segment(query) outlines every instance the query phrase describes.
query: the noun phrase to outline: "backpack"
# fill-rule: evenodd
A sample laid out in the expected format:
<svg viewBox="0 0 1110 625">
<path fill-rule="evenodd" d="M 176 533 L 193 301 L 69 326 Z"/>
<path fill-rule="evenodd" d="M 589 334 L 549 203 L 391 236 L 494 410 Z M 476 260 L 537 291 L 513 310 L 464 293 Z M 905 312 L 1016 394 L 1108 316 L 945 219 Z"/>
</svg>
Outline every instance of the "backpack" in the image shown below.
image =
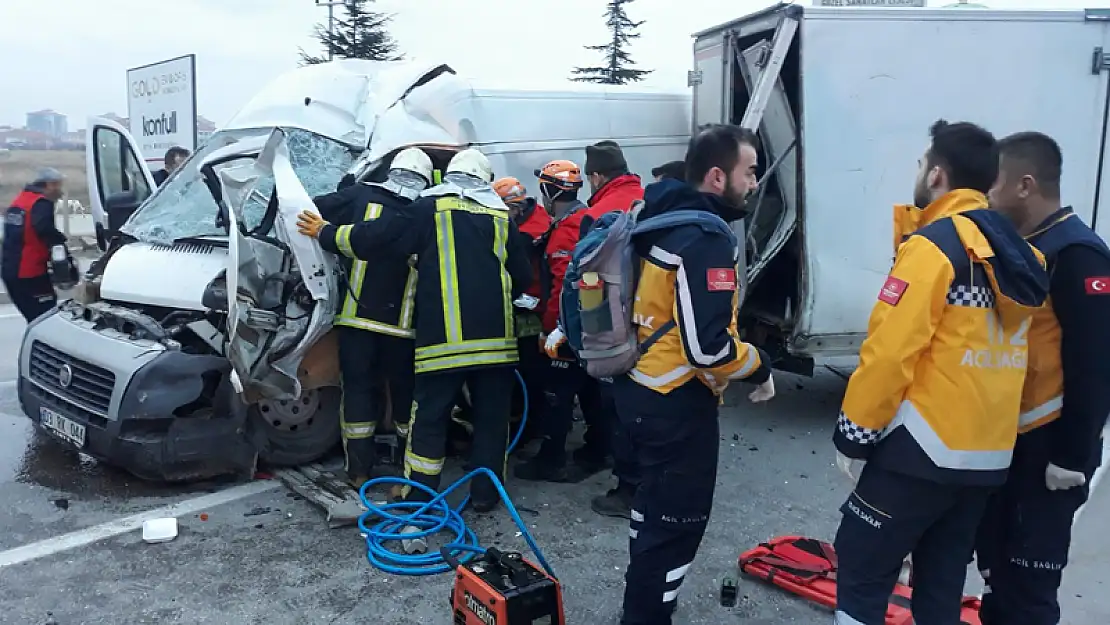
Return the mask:
<svg viewBox="0 0 1110 625">
<path fill-rule="evenodd" d="M 725 221 L 713 213 L 696 210 L 675 210 L 642 220 L 636 219 L 643 202 L 638 201 L 629 212 L 617 211 L 604 214 L 596 220 L 590 230 L 577 244 L 566 272 L 559 304 L 560 324 L 569 345 L 592 377 L 608 378 L 630 372 L 644 353 L 678 324 L 673 320 L 658 328 L 641 343 L 638 339 L 637 326 L 632 322 L 633 308 L 641 263 L 634 250 L 633 236 L 689 224 L 698 225 L 706 232 L 726 236 L 735 248 L 738 240 Z"/>
</svg>

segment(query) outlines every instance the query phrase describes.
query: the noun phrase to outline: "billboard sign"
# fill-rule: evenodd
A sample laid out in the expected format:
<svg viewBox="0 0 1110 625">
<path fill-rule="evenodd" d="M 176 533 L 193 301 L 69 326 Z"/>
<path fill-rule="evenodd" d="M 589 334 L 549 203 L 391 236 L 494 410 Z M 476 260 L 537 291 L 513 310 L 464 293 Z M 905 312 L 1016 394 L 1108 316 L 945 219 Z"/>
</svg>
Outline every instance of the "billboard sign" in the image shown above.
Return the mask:
<svg viewBox="0 0 1110 625">
<path fill-rule="evenodd" d="M 927 6 L 926 0 L 814 0 L 814 5 L 822 7 L 923 7 Z"/>
<path fill-rule="evenodd" d="M 197 146 L 195 55 L 187 55 L 127 70 L 129 130 L 139 146 L 142 156 L 148 163 L 161 162 L 168 148 L 179 146 L 194 152 Z"/>
</svg>

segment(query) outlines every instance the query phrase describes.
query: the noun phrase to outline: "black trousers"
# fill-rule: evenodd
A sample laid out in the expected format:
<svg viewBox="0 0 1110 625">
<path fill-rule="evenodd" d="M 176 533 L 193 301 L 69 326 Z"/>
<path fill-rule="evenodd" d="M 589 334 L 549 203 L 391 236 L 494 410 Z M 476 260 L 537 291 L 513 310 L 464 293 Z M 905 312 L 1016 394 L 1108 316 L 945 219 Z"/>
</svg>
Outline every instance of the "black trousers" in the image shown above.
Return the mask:
<svg viewBox="0 0 1110 625">
<path fill-rule="evenodd" d="M 587 428 L 584 438 L 586 446 L 595 454 L 603 457 L 609 453 L 610 425 L 603 406 L 600 382 L 588 375 L 583 367 L 576 361 L 550 359 L 545 386 L 549 402 L 544 417 L 542 432 L 544 438 L 537 456 L 538 460 L 552 466 L 562 466 L 567 462 L 566 442 L 573 425 L 574 400 L 577 396 Z"/>
<path fill-rule="evenodd" d="M 452 408 L 457 394 L 465 383 L 468 387 L 473 408 L 473 423 L 474 431 L 470 459 L 472 466 L 488 468 L 503 482 L 504 476 L 511 398 L 510 389 L 515 380 L 512 367 L 488 367 L 484 368 L 427 373 L 416 376 L 414 415 L 411 422 L 405 461 L 405 477 L 439 492 Z M 500 497 L 493 485 L 487 478 L 477 478 L 471 485 L 471 495 L 476 503 L 493 503 Z M 423 492 L 414 489 L 405 493 L 408 500 L 417 501 L 431 499 Z"/>
<path fill-rule="evenodd" d="M 346 459 L 346 470 L 349 476 L 369 477 L 376 462 L 376 446 L 373 437 L 378 423 L 385 418 L 387 404 L 386 389 L 394 423 L 402 433 L 410 418 L 414 389 L 414 340 L 343 326 L 337 326 L 339 345 L 339 360 L 343 393 L 341 409 L 341 433 Z"/>
<path fill-rule="evenodd" d="M 602 407 L 602 413 L 608 422 L 610 437 L 609 447 L 613 456 L 614 462 L 612 473 L 618 480 L 618 489 L 634 491 L 642 479 L 639 470 L 628 429 L 617 416 L 617 411 L 613 388 L 613 379 L 601 379 L 600 384 Z"/>
<path fill-rule="evenodd" d="M 1047 461 L 1024 457 L 1019 440 L 1008 481 L 991 499 L 980 526 L 976 546 L 977 565 L 987 583 L 980 612 L 982 625 L 1058 625 L 1061 615 L 1058 596 L 1063 570 L 1067 563 L 1075 513 L 1087 500 L 1090 491 L 1087 486 L 1057 491 L 1048 490 L 1044 480 Z"/>
<path fill-rule="evenodd" d="M 835 539 L 835 548 L 838 558 L 836 623 L 846 625 L 884 625 L 888 602 L 906 556 L 913 553 L 913 617 L 916 625 L 959 625 L 966 569 L 973 552 L 976 530 L 993 488 L 944 484 L 925 480 L 867 465 L 854 490 L 842 507 L 843 518 Z"/>
<path fill-rule="evenodd" d="M 519 361 L 517 369 L 524 381 L 524 389 L 521 389 L 518 381 L 514 380 L 514 386 L 512 415 L 519 415 L 523 413 L 525 391 L 527 395 L 528 412 L 525 437 L 526 441 L 533 432 L 539 433 L 541 425 L 545 420 L 548 403 L 545 393 L 545 380 L 550 368 L 549 360 L 540 347 L 538 336 L 518 338 Z"/>
<path fill-rule="evenodd" d="M 664 396 L 623 376 L 614 380 L 613 387 L 617 415 L 626 429 L 642 479 L 633 499 L 630 526 L 630 558 L 627 570 L 621 625 L 670 625 L 673 604 L 703 538 L 711 512 L 715 488 L 719 447 L 718 398 L 696 379 Z"/>
<path fill-rule="evenodd" d="M 44 275 L 32 278 L 4 278 L 3 283 L 11 301 L 28 323 L 57 306 L 57 297 L 52 283 L 48 274 Z"/>
</svg>

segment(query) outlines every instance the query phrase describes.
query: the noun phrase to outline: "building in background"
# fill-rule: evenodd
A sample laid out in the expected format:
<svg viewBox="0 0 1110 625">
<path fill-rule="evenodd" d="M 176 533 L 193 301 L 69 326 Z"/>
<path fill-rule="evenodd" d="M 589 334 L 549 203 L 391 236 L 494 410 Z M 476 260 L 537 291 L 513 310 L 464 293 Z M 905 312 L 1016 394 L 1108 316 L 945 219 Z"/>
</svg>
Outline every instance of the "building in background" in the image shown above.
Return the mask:
<svg viewBox="0 0 1110 625">
<path fill-rule="evenodd" d="M 197 115 L 197 141 L 198 147 L 204 143 L 215 131 L 216 127 L 215 123 L 200 115 Z"/>
<path fill-rule="evenodd" d="M 26 129 L 32 131 L 48 135 L 55 138 L 60 138 L 68 132 L 67 121 L 67 116 L 49 109 L 27 113 Z"/>
</svg>

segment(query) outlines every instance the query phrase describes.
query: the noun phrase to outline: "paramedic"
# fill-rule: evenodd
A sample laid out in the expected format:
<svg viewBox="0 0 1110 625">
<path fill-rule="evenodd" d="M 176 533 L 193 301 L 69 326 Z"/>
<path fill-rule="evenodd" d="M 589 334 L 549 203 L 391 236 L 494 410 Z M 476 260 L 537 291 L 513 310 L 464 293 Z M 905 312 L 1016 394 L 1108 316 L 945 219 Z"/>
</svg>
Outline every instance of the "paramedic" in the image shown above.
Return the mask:
<svg viewBox="0 0 1110 625">
<path fill-rule="evenodd" d="M 54 203 L 63 196 L 63 175 L 55 169 L 45 168 L 38 172 L 35 178 L 14 200 L 6 212 L 0 269 L 4 286 L 12 302 L 28 323 L 56 306 L 57 298 L 48 268 L 51 247 L 66 244 L 66 236 L 58 230 L 55 222 Z"/>
<path fill-rule="evenodd" d="M 317 237 L 323 247 L 369 261 L 387 253 L 404 259 L 416 254 L 418 275 L 415 314 L 415 403 L 406 450 L 405 477 L 438 492 L 444 461 L 451 410 L 464 383 L 468 387 L 473 408 L 474 438 L 470 460 L 477 467 L 485 467 L 502 479 L 505 460 L 512 389 L 518 356 L 513 324 L 512 301 L 528 287 L 531 277 L 526 252 L 520 248 L 519 233 L 505 205 L 491 187 L 494 173 L 486 156 L 473 148 L 457 153 L 447 166 L 443 183 L 423 192 L 421 198 L 406 208 L 351 226 L 333 226 L 309 211 L 301 212 L 297 228 L 304 234 Z M 501 499 L 490 480 L 478 477 L 471 485 L 471 501 L 476 512 L 492 511 Z M 392 493 L 414 502 L 432 499 L 429 493 L 407 486 Z"/>
<path fill-rule="evenodd" d="M 1009 216 L 1024 236 L 1045 255 L 1050 275 L 1049 304 L 1037 312 L 1029 333 L 1031 352 L 1023 400 L 1019 435 L 1006 485 L 993 497 L 981 525 L 976 557 L 988 589 L 983 597 L 981 616 L 983 625 L 1055 625 L 1061 618 L 1057 595 L 1068 556 L 1073 518 L 1088 497 L 1090 480 L 1101 459 L 1102 433 L 1110 408 L 1110 376 L 1104 360 L 1110 344 L 1110 252 L 1101 238 L 1060 202 L 1061 152 L 1054 139 L 1040 133 L 1023 131 L 999 142 L 1000 175 L 990 194 L 991 207 Z M 1031 351 L 1045 342 L 1050 349 Z"/>
<path fill-rule="evenodd" d="M 633 314 L 641 343 L 663 325 L 672 325 L 642 356 L 632 372 L 613 381 L 618 415 L 629 433 L 642 478 L 634 496 L 630 526 L 630 552 L 621 625 L 670 625 L 679 589 L 699 547 L 710 516 L 716 481 L 719 446 L 718 405 L 729 380 L 742 379 L 760 385 L 749 396 L 752 401 L 765 401 L 775 394 L 769 361 L 757 348 L 739 340 L 737 329 L 738 286 L 736 265 L 738 250 L 734 240 L 691 224 L 641 235 L 634 245 L 642 266 Z M 700 131 L 690 142 L 687 154 L 689 184 L 670 179 L 647 187 L 642 219 L 674 210 L 705 211 L 733 221 L 756 182 L 757 151 L 755 134 L 734 126 L 715 125 Z"/>
<path fill-rule="evenodd" d="M 671 161 L 660 166 L 653 168 L 651 173 L 656 183 L 665 178 L 680 180 L 685 180 L 685 163 L 682 161 Z"/>
<path fill-rule="evenodd" d="M 544 204 L 553 219 L 545 235 L 544 252 L 543 298 L 545 302 L 542 318 L 545 340 L 544 349 L 550 360 L 546 386 L 550 401 L 543 426 L 543 440 L 536 456 L 514 467 L 514 475 L 521 480 L 557 482 L 578 481 L 604 469 L 609 451 L 610 433 L 603 418 L 600 382 L 588 375 L 568 345 L 559 326 L 559 309 L 564 277 L 580 235 L 582 220 L 588 207 L 577 199 L 577 193 L 584 183 L 578 165 L 568 160 L 555 160 L 536 171 Z M 566 441 L 573 424 L 574 399 L 577 395 L 586 422 L 585 445 L 576 451 L 573 456 L 576 471 L 572 474 L 567 468 Z"/>
<path fill-rule="evenodd" d="M 340 416 L 341 434 L 346 460 L 346 473 L 356 489 L 371 477 L 376 461 L 375 429 L 386 414 L 386 398 L 383 392 L 387 388 L 391 415 L 399 436 L 406 437 L 414 389 L 414 303 L 417 274 L 408 257 L 384 254 L 365 260 L 355 258 L 350 249 L 339 245 L 340 261 L 346 276 L 342 305 L 335 319 L 343 395 Z M 386 213 L 404 212 L 431 182 L 433 166 L 430 157 L 418 148 L 409 148 L 394 155 L 386 181 L 352 184 L 337 192 L 318 197 L 314 200 L 322 218 L 331 224 L 344 225 L 374 221 Z"/>
<path fill-rule="evenodd" d="M 528 196 L 525 187 L 517 178 L 507 177 L 494 182 L 494 189 L 509 208 L 510 217 L 517 226 L 521 236 L 522 247 L 527 250 L 532 270 L 532 283 L 524 293 L 536 300 L 534 307 L 516 306 L 514 310 L 519 361 L 518 370 L 524 382 L 528 408 L 526 431 L 521 442 L 526 442 L 534 437 L 543 421 L 546 398 L 544 391 L 544 382 L 549 365 L 539 340 L 542 330 L 541 312 L 545 303 L 542 296 L 540 276 L 543 252 L 541 242 L 551 223 L 551 218 L 543 207 L 532 197 Z"/>
<path fill-rule="evenodd" d="M 931 143 L 920 160 L 914 195 L 919 227 L 898 246 L 894 265 L 879 292 L 857 368 L 850 378 L 834 434 L 838 466 L 859 482 L 841 509 L 843 516 L 834 544 L 839 559 L 836 623 L 840 625 L 881 625 L 904 559 L 913 554 L 913 618 L 918 625 L 948 625 L 960 622 L 961 599 L 978 523 L 991 493 L 1005 481 L 1017 433 L 1019 403 L 1026 369 L 1028 332 L 1033 312 L 1045 299 L 1049 280 L 1040 254 L 1024 241 L 1005 217 L 987 209 L 986 195 L 997 175 L 996 141 L 989 132 L 971 123 L 937 121 L 930 129 Z"/>
</svg>

